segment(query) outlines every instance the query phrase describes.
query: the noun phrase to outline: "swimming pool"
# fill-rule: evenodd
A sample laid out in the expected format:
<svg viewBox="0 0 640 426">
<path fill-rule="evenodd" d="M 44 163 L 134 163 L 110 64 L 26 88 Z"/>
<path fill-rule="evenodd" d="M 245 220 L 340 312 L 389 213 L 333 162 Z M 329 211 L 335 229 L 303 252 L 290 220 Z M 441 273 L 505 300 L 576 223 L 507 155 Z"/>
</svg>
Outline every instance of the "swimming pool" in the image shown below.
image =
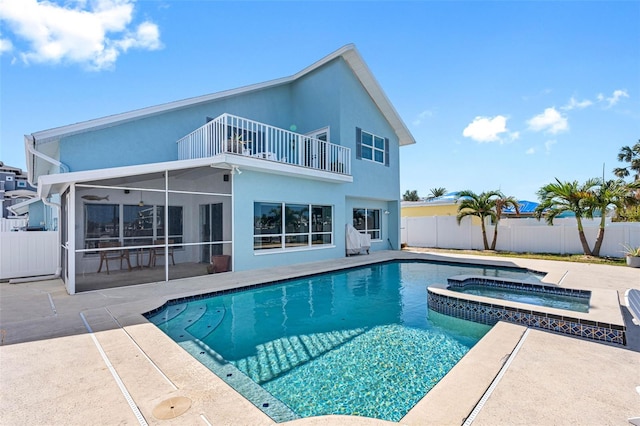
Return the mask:
<svg viewBox="0 0 640 426">
<path fill-rule="evenodd" d="M 491 327 L 435 313 L 427 308 L 427 284 L 443 282 L 452 275 L 469 274 L 537 281 L 535 276 L 524 270 L 487 268 L 478 266 L 416 262 L 389 262 L 359 268 L 304 278 L 242 291 L 229 292 L 197 300 L 170 302 L 162 309 L 147 314 L 148 318 L 191 354 L 277 422 L 303 417 L 333 414 L 357 415 L 399 421 L 477 342 Z"/>
</svg>

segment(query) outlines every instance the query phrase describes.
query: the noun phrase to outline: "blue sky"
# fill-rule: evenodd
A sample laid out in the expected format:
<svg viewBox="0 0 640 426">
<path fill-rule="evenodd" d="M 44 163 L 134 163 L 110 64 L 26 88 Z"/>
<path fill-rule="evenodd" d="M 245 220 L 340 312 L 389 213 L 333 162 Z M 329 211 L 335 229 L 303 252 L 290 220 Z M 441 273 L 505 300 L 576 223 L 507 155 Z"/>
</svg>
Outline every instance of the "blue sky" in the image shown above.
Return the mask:
<svg viewBox="0 0 640 426">
<path fill-rule="evenodd" d="M 432 188 L 443 187 L 450 191 L 468 189 L 478 192 L 496 189 L 520 199 L 536 200 L 536 190 L 555 179 L 583 181 L 592 177 L 613 177 L 611 170 L 621 165 L 616 158 L 620 147 L 636 143 L 640 134 L 640 1 L 474 2 L 389 1 L 271 2 L 88 0 L 66 1 L 0 0 L 0 162 L 26 169 L 22 135 L 144 107 L 247 85 L 290 75 L 348 43 L 355 44 L 418 143 L 401 149 L 401 191 L 414 190 L 426 197 Z"/>
</svg>

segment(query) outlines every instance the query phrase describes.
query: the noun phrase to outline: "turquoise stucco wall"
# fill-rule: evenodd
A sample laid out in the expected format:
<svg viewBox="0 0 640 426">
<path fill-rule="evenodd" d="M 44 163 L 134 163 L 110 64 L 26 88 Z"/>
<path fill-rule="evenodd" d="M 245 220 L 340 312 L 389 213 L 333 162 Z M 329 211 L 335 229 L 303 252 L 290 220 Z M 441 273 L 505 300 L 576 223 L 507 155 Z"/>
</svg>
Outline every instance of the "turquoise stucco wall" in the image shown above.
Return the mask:
<svg viewBox="0 0 640 426">
<path fill-rule="evenodd" d="M 291 177 L 256 172 L 246 169 L 242 174 L 233 176 L 234 203 L 234 221 L 235 227 L 234 242 L 235 260 L 234 266 L 236 271 L 287 265 L 343 257 L 345 253 L 344 229 L 344 222 L 340 219 L 344 217 L 345 202 L 343 192 L 345 184 L 329 183 L 297 178 L 293 183 Z M 276 251 L 267 250 L 254 252 L 253 247 L 253 222 L 254 202 L 277 202 L 324 205 L 332 205 L 334 209 L 334 246 L 304 250 Z"/>
<path fill-rule="evenodd" d="M 205 124 L 207 117 L 216 117 L 226 112 L 281 127 L 287 125 L 291 118 L 290 86 L 283 85 L 272 88 L 227 98 L 168 112 L 103 129 L 71 136 L 62 140 L 60 144 L 60 160 L 69 167 L 71 171 L 79 171 L 178 160 L 177 140 Z"/>
</svg>

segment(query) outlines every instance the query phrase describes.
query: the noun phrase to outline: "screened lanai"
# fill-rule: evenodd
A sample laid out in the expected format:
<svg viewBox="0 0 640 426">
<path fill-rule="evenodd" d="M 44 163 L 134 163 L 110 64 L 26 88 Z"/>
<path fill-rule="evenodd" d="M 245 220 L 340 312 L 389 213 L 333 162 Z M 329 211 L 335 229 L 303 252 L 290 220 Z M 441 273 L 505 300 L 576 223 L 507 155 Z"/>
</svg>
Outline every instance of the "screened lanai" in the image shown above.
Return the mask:
<svg viewBox="0 0 640 426">
<path fill-rule="evenodd" d="M 63 278 L 70 293 L 128 285 L 169 280 L 232 270 L 232 173 L 229 166 L 222 164 L 219 168 L 209 164 L 183 168 L 137 167 L 142 173 L 134 174 L 136 168 L 130 167 L 97 171 L 71 173 L 62 175 L 75 181 L 65 184 L 61 199 L 61 241 Z M 211 266 L 212 256 L 216 257 L 216 269 Z"/>
</svg>

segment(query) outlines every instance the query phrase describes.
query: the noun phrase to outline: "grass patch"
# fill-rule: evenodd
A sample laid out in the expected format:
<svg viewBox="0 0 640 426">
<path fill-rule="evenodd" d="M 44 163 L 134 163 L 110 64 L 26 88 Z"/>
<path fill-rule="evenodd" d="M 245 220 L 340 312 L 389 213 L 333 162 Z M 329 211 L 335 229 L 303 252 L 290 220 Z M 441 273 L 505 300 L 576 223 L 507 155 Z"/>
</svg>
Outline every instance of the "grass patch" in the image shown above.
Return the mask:
<svg viewBox="0 0 640 426">
<path fill-rule="evenodd" d="M 568 254 L 564 255 L 548 253 L 526 253 L 499 251 L 469 250 L 453 249 L 427 248 L 422 248 L 406 247 L 405 250 L 414 251 L 423 251 L 460 254 L 478 255 L 500 257 L 523 258 L 534 259 L 573 262 L 580 263 L 599 264 L 617 266 L 626 266 L 626 260 L 623 258 L 601 257 L 587 256 L 583 254 Z"/>
</svg>

